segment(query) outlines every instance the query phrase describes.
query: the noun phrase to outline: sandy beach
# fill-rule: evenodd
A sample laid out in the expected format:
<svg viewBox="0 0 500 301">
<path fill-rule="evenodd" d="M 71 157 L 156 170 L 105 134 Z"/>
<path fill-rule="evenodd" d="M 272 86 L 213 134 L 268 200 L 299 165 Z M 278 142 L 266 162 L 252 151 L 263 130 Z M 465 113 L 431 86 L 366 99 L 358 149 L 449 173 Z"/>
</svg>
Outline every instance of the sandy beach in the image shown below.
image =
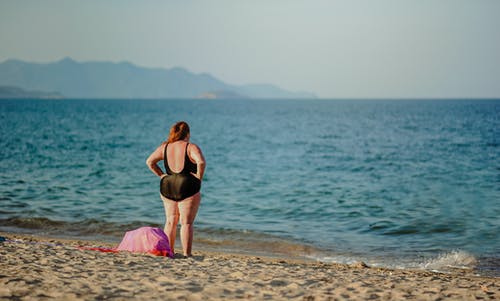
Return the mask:
<svg viewBox="0 0 500 301">
<path fill-rule="evenodd" d="M 95 246 L 114 247 L 110 243 L 60 239 L 8 233 L 0 233 L 7 241 L 0 243 L 0 299 L 15 300 L 102 300 L 106 299 L 121 300 L 217 300 L 222 299 L 285 300 L 494 300 L 500 298 L 500 278 L 478 277 L 470 271 L 459 271 L 447 274 L 424 271 L 392 270 L 368 267 L 361 264 L 351 265 L 329 264 L 285 259 L 201 251 L 196 251 L 193 258 L 183 259 L 172 259 L 141 254 L 121 253 L 106 253 L 79 249 L 78 246 Z"/>
</svg>

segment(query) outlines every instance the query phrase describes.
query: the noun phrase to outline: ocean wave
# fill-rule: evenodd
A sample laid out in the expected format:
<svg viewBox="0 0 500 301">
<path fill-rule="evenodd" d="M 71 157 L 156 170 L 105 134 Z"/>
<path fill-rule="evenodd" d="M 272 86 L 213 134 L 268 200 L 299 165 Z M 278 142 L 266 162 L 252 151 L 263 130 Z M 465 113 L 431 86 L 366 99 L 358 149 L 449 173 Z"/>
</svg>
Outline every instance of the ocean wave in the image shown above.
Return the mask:
<svg viewBox="0 0 500 301">
<path fill-rule="evenodd" d="M 345 264 L 353 264 L 359 262 L 364 262 L 370 266 L 383 268 L 404 269 L 410 269 L 425 270 L 439 272 L 450 272 L 456 270 L 474 270 L 478 268 L 479 260 L 471 253 L 461 250 L 452 250 L 454 251 L 444 252 L 436 256 L 430 257 L 425 259 L 413 258 L 402 256 L 398 257 L 389 255 L 380 257 L 372 258 L 357 254 L 332 254 L 324 253 L 311 254 L 308 258 L 322 262 L 338 263 Z M 498 270 L 498 265 L 495 269 L 488 265 L 477 270 L 479 273 L 487 268 L 491 270 Z M 495 276 L 495 273 L 488 272 L 488 274 Z M 490 264 L 492 258 L 488 258 Z"/>
<path fill-rule="evenodd" d="M 159 226 L 159 225 L 137 221 L 122 224 L 102 221 L 94 219 L 88 219 L 71 222 L 67 221 L 53 220 L 43 217 L 11 217 L 13 218 L 0 219 L 0 230 L 18 232 L 37 233 L 47 235 L 80 237 L 87 238 L 96 238 L 94 237 L 107 238 L 110 240 L 115 240 L 123 235 L 126 231 L 137 228 L 141 226 Z"/>
<path fill-rule="evenodd" d="M 445 271 L 451 269 L 471 269 L 475 268 L 478 262 L 475 256 L 465 251 L 459 250 L 454 250 L 454 251 L 443 253 L 437 256 L 438 257 L 431 258 L 419 264 L 418 267 L 428 270 Z"/>
</svg>

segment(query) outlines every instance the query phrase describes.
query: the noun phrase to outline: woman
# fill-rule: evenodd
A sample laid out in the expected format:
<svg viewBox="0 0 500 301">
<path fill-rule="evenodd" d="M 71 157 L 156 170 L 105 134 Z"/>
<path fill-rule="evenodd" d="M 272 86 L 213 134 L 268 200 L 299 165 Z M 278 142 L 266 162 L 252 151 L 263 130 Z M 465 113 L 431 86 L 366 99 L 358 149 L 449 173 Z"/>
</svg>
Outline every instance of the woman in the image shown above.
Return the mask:
<svg viewBox="0 0 500 301">
<path fill-rule="evenodd" d="M 161 178 L 160 183 L 160 194 L 165 206 L 166 222 L 164 230 L 169 239 L 171 249 L 174 253 L 177 226 L 180 217 L 181 227 L 180 234 L 184 257 L 192 257 L 193 225 L 201 199 L 200 188 L 205 169 L 205 160 L 201 150 L 196 144 L 189 143 L 190 135 L 189 125 L 185 122 L 181 121 L 175 124 L 171 127 L 169 136 L 167 141 L 161 144 L 147 159 L 146 163 L 152 172 Z M 166 172 L 165 174 L 156 163 L 163 160 Z"/>
</svg>

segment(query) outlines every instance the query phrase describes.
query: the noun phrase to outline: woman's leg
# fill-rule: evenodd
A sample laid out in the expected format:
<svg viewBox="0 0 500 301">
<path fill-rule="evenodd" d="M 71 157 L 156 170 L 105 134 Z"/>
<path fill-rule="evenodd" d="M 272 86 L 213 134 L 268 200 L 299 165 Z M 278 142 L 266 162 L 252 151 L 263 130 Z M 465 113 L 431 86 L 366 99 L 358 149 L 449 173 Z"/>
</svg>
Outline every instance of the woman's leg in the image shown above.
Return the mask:
<svg viewBox="0 0 500 301">
<path fill-rule="evenodd" d="M 201 196 L 200 191 L 191 197 L 185 199 L 178 203 L 179 210 L 180 214 L 181 226 L 181 232 L 180 232 L 183 251 L 183 256 L 192 256 L 191 252 L 192 248 L 193 236 L 193 226 L 194 222 L 199 206 L 201 200 Z"/>
<path fill-rule="evenodd" d="M 169 240 L 171 250 L 174 252 L 176 238 L 176 234 L 177 226 L 179 219 L 179 213 L 178 202 L 171 200 L 161 196 L 161 198 L 163 201 L 165 209 L 166 221 L 164 231 L 167 236 Z"/>
</svg>

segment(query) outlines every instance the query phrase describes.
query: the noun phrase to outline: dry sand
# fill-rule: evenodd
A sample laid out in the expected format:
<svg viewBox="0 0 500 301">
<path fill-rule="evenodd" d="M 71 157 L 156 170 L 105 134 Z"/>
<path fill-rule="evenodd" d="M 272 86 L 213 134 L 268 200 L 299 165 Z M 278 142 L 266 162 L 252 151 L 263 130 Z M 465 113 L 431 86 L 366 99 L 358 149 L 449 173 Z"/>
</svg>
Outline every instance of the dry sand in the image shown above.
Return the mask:
<svg viewBox="0 0 500 301">
<path fill-rule="evenodd" d="M 48 238 L 6 233 L 0 234 L 14 241 L 0 242 L 0 299 L 13 300 L 101 300 L 105 299 L 122 300 L 217 300 L 221 299 L 290 300 L 492 300 L 500 298 L 500 278 L 477 277 L 472 272 L 458 271 L 452 274 L 446 274 L 423 271 L 393 270 L 365 267 L 358 265 L 325 264 L 292 260 L 198 251 L 192 259 L 171 259 L 149 255 L 124 253 L 107 253 L 79 250 L 78 246 L 112 246 L 105 243 Z"/>
</svg>

